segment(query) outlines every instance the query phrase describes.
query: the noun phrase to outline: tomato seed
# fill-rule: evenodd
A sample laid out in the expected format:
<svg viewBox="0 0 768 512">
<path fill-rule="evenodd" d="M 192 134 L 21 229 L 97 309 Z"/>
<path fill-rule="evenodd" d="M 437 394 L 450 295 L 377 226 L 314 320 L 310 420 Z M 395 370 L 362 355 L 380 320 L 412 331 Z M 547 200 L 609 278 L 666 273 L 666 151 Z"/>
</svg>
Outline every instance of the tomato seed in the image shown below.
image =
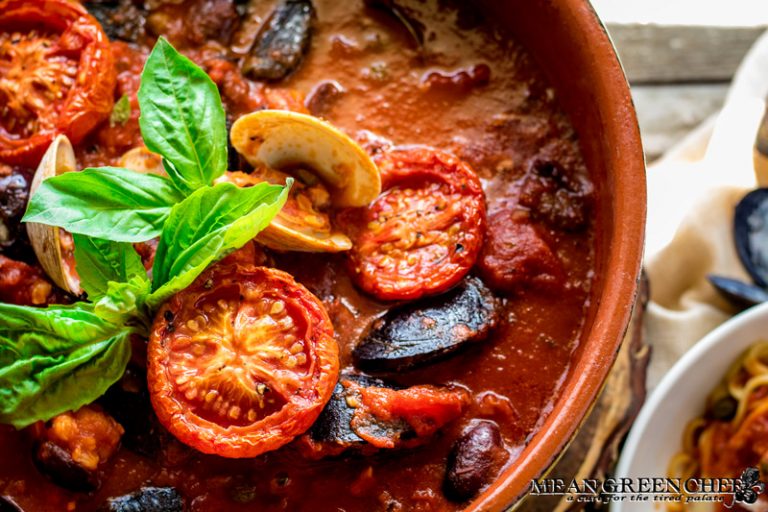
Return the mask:
<svg viewBox="0 0 768 512">
<path fill-rule="evenodd" d="M 270 314 L 275 315 L 279 315 L 285 311 L 285 306 L 284 302 L 280 301 L 275 301 L 272 305 L 270 310 Z"/>
</svg>

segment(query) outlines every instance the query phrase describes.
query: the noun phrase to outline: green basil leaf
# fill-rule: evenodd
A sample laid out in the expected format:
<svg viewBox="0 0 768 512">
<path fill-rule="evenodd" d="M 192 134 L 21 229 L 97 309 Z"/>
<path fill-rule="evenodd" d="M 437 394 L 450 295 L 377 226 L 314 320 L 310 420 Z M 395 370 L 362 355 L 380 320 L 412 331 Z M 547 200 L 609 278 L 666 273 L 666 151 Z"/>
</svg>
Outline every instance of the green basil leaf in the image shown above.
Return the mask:
<svg viewBox="0 0 768 512">
<path fill-rule="evenodd" d="M 108 337 L 81 343 L 73 343 L 69 340 L 42 335 L 27 336 L 25 342 L 30 345 L 31 353 L 16 358 L 9 364 L 3 364 L 0 368 L 0 423 L 11 424 L 20 429 L 38 421 L 46 421 L 61 413 L 77 409 L 97 399 L 113 384 L 118 381 L 124 372 L 131 355 L 130 330 L 123 330 Z M 0 333 L 0 360 L 5 358 L 6 347 L 16 345 L 17 338 Z"/>
<path fill-rule="evenodd" d="M 145 144 L 152 151 L 162 155 L 167 162 L 166 169 L 172 181 L 180 190 L 189 193 L 203 186 L 209 185 L 227 170 L 227 139 L 225 115 L 217 87 L 205 72 L 173 48 L 162 36 L 157 42 L 146 62 L 142 75 L 138 98 L 141 112 L 139 122 Z"/>
<path fill-rule="evenodd" d="M 107 293 L 109 281 L 124 282 L 134 277 L 143 278 L 144 281 L 149 281 L 140 257 L 132 245 L 124 242 L 116 242 L 75 234 L 74 237 L 76 269 L 79 276 L 81 287 L 87 292 L 89 300 L 96 301 Z"/>
<path fill-rule="evenodd" d="M 123 94 L 119 100 L 115 103 L 109 119 L 111 128 L 118 124 L 123 125 L 131 118 L 131 107 L 130 100 L 127 94 Z"/>
<path fill-rule="evenodd" d="M 157 307 L 176 292 L 190 285 L 210 264 L 244 245 L 268 225 L 285 203 L 292 180 L 285 187 L 264 183 L 248 188 L 240 188 L 230 183 L 220 183 L 214 187 L 201 189 L 173 208 L 168 220 L 165 224 L 157 250 L 153 270 L 153 293 L 148 300 L 151 307 Z"/>
<path fill-rule="evenodd" d="M 114 331 L 114 326 L 96 315 L 92 304 L 82 302 L 67 306 L 51 306 L 47 308 L 38 308 L 0 303 L 0 335 L 18 335 L 16 353 L 29 355 L 36 345 L 34 342 L 26 343 L 27 336 L 34 337 L 43 336 L 62 340 L 63 349 L 72 344 L 84 343 L 94 339 L 103 338 Z M 0 366 L 8 363 L 0 354 Z M 55 350 L 56 346 L 50 346 Z"/>
<path fill-rule="evenodd" d="M 131 325 L 142 331 L 141 334 L 148 335 L 148 327 L 151 322 L 151 317 L 145 309 L 145 303 L 151 288 L 149 281 L 145 277 L 135 276 L 127 282 L 109 282 L 106 293 L 94 303 L 94 313 L 102 319 L 116 325 Z"/>
<path fill-rule="evenodd" d="M 97 316 L 92 304 L 79 303 L 69 306 L 53 306 L 46 308 L 34 308 L 0 303 L 0 423 L 8 423 L 20 428 L 40 420 L 47 420 L 59 413 L 78 408 L 98 398 L 109 386 L 121 377 L 130 356 L 130 344 L 128 339 L 133 329 L 122 329 Z"/>
<path fill-rule="evenodd" d="M 143 174 L 120 168 L 98 168 L 67 173 L 44 180 L 31 198 L 23 221 L 58 226 L 70 232 L 118 242 L 142 242 L 158 236 L 172 206 L 184 198 L 167 178 L 150 174 Z"/>
</svg>

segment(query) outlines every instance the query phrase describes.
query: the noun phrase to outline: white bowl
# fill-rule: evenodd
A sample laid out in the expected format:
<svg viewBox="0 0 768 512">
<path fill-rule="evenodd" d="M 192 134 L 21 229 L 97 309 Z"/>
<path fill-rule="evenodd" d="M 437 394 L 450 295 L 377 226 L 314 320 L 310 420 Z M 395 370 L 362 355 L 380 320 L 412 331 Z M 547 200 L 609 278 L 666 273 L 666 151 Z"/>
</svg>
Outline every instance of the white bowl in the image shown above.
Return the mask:
<svg viewBox="0 0 768 512">
<path fill-rule="evenodd" d="M 682 357 L 665 376 L 643 407 L 628 437 L 616 470 L 616 478 L 666 477 L 670 458 L 681 449 L 683 432 L 688 422 L 703 414 L 707 397 L 724 376 L 731 364 L 750 346 L 768 335 L 768 302 L 750 309 L 736 316 L 709 333 Z M 663 511 L 665 505 L 625 501 L 612 503 L 611 512 L 630 512 Z"/>
</svg>

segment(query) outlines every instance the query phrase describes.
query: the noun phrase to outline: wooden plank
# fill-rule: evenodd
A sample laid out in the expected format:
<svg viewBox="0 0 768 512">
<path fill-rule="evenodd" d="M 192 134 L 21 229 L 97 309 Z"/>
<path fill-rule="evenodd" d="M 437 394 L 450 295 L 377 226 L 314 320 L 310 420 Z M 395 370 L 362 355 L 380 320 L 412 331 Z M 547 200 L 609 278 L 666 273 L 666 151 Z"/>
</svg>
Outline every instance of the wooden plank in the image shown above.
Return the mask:
<svg viewBox="0 0 768 512">
<path fill-rule="evenodd" d="M 766 30 L 766 26 L 750 27 L 731 27 L 609 23 L 608 28 L 631 83 L 707 82 L 718 81 L 730 81 L 743 57 L 757 38 Z"/>
<path fill-rule="evenodd" d="M 711 84 L 644 85 L 632 85 L 632 94 L 636 109 L 645 151 L 649 163 L 659 157 L 703 122 L 722 108 L 729 87 L 727 83 Z"/>
</svg>

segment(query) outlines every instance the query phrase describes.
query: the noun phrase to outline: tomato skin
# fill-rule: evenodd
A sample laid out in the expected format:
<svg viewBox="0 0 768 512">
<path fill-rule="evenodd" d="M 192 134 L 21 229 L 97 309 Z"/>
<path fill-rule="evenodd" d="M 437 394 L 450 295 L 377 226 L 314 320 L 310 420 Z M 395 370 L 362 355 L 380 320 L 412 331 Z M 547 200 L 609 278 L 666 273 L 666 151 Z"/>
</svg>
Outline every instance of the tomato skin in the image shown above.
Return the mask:
<svg viewBox="0 0 768 512">
<path fill-rule="evenodd" d="M 181 441 L 202 452 L 232 458 L 250 458 L 281 447 L 309 429 L 330 399 L 338 378 L 339 356 L 331 322 L 320 301 L 287 273 L 271 268 L 234 265 L 216 265 L 204 273 L 189 287 L 172 298 L 157 312 L 148 347 L 148 378 L 151 401 L 161 423 Z M 210 380 L 215 379 L 217 372 L 231 371 L 223 362 L 219 369 L 213 369 L 209 360 L 192 356 L 177 344 L 183 323 L 199 317 L 207 295 L 236 303 L 236 315 L 231 316 L 231 326 L 240 325 L 242 315 L 253 322 L 245 333 L 253 332 L 263 317 L 249 314 L 269 297 L 277 297 L 303 330 L 296 331 L 307 350 L 306 376 L 283 365 L 281 360 L 270 363 L 258 360 L 255 364 L 272 365 L 262 374 L 249 373 L 248 381 L 253 384 L 266 374 L 275 379 L 266 383 L 273 393 L 280 393 L 281 406 L 264 409 L 263 417 L 228 421 L 226 417 L 205 415 L 205 405 L 199 406 L 179 389 L 178 373 L 173 372 L 174 353 L 190 363 L 183 370 L 197 372 Z M 230 344 L 238 349 L 236 365 L 245 366 L 241 361 L 252 356 L 247 351 L 249 340 L 235 336 Z M 229 381 L 217 389 L 232 389 L 238 382 Z M 216 319 L 212 319 L 201 330 L 209 333 Z M 289 392 L 278 391 L 291 388 L 295 380 L 299 386 Z M 261 290 L 261 295 L 252 297 L 250 290 Z M 201 390 L 203 395 L 216 388 L 209 387 Z M 236 403 L 230 395 L 228 403 Z"/>
<path fill-rule="evenodd" d="M 0 31 L 21 27 L 54 32 L 60 35 L 56 47 L 48 56 L 59 56 L 78 60 L 78 65 L 74 83 L 61 100 L 51 102 L 45 110 L 37 113 L 40 128 L 27 136 L 15 136 L 9 133 L 0 124 L 0 162 L 36 167 L 42 154 L 56 135 L 66 134 L 73 144 L 77 144 L 111 113 L 114 104 L 113 93 L 116 77 L 113 57 L 108 38 L 99 24 L 80 3 L 67 0 L 0 0 Z"/>
<path fill-rule="evenodd" d="M 362 290 L 384 300 L 410 300 L 443 292 L 457 284 L 473 266 L 481 249 L 486 226 L 485 199 L 479 178 L 469 166 L 454 156 L 428 147 L 407 146 L 380 153 L 375 159 L 381 173 L 383 193 L 367 208 L 343 211 L 338 219 L 354 243 L 348 259 L 351 277 Z"/>
<path fill-rule="evenodd" d="M 527 287 L 553 291 L 560 290 L 564 284 L 566 274 L 558 257 L 538 232 L 532 223 L 527 212 L 502 209 L 491 214 L 488 220 L 490 229 L 477 264 L 479 274 L 490 287 L 496 290 L 509 293 L 517 292 Z"/>
</svg>

